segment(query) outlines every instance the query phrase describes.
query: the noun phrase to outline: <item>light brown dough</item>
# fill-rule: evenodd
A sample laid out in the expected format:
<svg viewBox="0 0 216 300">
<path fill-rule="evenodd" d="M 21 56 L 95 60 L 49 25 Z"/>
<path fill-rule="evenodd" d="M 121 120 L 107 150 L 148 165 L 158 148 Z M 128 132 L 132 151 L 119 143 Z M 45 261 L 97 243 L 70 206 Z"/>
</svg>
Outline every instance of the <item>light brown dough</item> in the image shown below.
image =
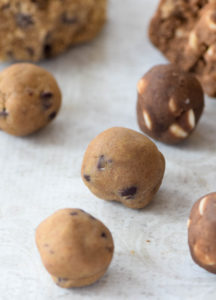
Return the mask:
<svg viewBox="0 0 216 300">
<path fill-rule="evenodd" d="M 36 230 L 36 243 L 41 256 L 42 261 L 45 267 L 52 277 L 56 284 L 64 288 L 79 287 L 92 284 L 98 280 L 106 271 L 112 259 L 114 249 L 114 245 L 111 233 L 103 223 L 84 211 L 79 209 L 63 209 L 56 212 L 41 223 Z"/>
<path fill-rule="evenodd" d="M 126 206 L 134 209 L 145 207 L 152 199 L 160 187 L 163 178 L 165 167 L 165 161 L 163 156 L 159 151 L 153 142 L 143 135 L 133 130 L 119 127 L 114 127 L 103 132 L 93 139 L 89 145 L 84 156 L 81 173 L 84 182 L 91 191 L 98 197 L 107 200 L 121 202 Z"/>
<path fill-rule="evenodd" d="M 61 105 L 61 93 L 57 83 L 53 76 L 47 71 L 33 64 L 21 63 L 19 64 L 15 64 L 4 70 L 0 73 L 0 129 L 1 129 L 10 134 L 18 136 L 26 136 L 44 127 L 56 117 Z"/>
</svg>

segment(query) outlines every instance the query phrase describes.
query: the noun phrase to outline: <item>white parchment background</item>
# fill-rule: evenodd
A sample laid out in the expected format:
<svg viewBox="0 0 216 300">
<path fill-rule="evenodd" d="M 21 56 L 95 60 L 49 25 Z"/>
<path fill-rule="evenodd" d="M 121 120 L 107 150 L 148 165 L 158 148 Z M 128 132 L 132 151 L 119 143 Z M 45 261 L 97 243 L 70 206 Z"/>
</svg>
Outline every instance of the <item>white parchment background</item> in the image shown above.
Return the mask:
<svg viewBox="0 0 216 300">
<path fill-rule="evenodd" d="M 153 203 L 141 211 L 130 210 L 120 205 L 106 202 L 95 197 L 84 185 L 80 176 L 80 170 L 83 154 L 90 140 L 103 130 L 113 126 L 123 126 L 138 130 L 135 111 L 136 97 L 136 82 L 153 64 L 166 62 L 158 51 L 152 47 L 147 37 L 147 26 L 157 4 L 157 0 L 110 0 L 108 22 L 102 34 L 90 44 L 78 47 L 57 58 L 40 64 L 55 75 L 63 91 L 63 107 L 57 119 L 49 127 L 30 137 L 18 138 L 0 132 L 0 276 L 0 300 L 112 299 L 158 299 L 173 300 L 177 299 L 216 300 L 216 277 L 195 265 L 190 258 L 187 242 L 187 232 L 186 223 L 192 205 L 200 196 L 216 190 L 215 182 L 216 170 L 216 143 L 215 132 L 216 100 L 206 98 L 206 109 L 197 130 L 187 142 L 177 148 L 156 143 L 168 161 L 164 182 Z M 45 218 L 56 210 L 67 207 L 79 207 L 99 218 L 111 229 L 115 243 L 115 255 L 108 272 L 98 283 L 86 288 L 67 290 L 57 287 L 51 280 L 48 274 L 42 266 L 34 241 L 35 228 Z"/>
</svg>

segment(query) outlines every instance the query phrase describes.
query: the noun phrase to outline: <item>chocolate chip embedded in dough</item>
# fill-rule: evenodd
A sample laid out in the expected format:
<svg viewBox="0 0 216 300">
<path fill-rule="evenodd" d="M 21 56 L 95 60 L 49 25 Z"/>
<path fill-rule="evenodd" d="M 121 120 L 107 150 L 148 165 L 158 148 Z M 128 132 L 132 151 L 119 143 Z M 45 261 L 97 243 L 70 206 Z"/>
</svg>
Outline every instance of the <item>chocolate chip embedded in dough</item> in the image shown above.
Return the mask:
<svg viewBox="0 0 216 300">
<path fill-rule="evenodd" d="M 137 191 L 137 187 L 133 186 L 132 187 L 124 189 L 120 191 L 120 194 L 122 197 L 126 197 L 128 199 L 133 199 Z"/>
<path fill-rule="evenodd" d="M 24 13 L 20 13 L 16 15 L 16 22 L 18 26 L 24 29 L 30 26 L 31 25 L 35 24 L 34 23 L 33 19 L 31 15 L 23 14 Z"/>
</svg>

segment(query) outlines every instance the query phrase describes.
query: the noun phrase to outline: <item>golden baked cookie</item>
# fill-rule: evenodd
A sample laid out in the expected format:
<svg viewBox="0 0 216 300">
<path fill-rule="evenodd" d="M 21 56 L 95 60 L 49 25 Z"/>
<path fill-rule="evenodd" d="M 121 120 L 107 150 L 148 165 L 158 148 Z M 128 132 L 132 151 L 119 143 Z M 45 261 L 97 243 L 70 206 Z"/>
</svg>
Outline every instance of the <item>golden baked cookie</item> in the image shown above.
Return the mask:
<svg viewBox="0 0 216 300">
<path fill-rule="evenodd" d="M 63 209 L 56 212 L 41 223 L 36 230 L 36 243 L 41 256 L 42 261 L 45 267 L 52 277 L 56 284 L 64 288 L 79 287 L 92 284 L 98 280 L 106 271 L 112 259 L 114 248 L 112 236 L 109 230 L 103 223 L 84 211 L 79 209 Z"/>
<path fill-rule="evenodd" d="M 5 0 L 0 2 L 0 60 L 21 60 L 36 61 L 54 56 L 64 51 L 72 45 L 88 41 L 95 37 L 102 27 L 106 19 L 106 14 L 107 0 L 36 0 L 38 1 L 26 0 L 19 1 L 13 0 Z"/>
<path fill-rule="evenodd" d="M 84 182 L 91 191 L 98 197 L 107 200 L 120 202 L 130 208 L 136 209 L 145 207 L 152 199 L 160 187 L 163 178 L 165 167 L 165 161 L 163 156 L 153 142 L 143 135 L 133 130 L 119 127 L 114 127 L 103 132 L 93 139 L 89 145 L 84 156 L 81 173 Z"/>
<path fill-rule="evenodd" d="M 7 68 L 0 73 L 0 129 L 1 129 L 10 134 L 18 136 L 26 136 L 44 127 L 56 117 L 61 105 L 61 93 L 57 83 L 53 76 L 47 71 L 35 65 L 26 63 L 22 63 L 18 64 L 15 64 Z"/>
</svg>

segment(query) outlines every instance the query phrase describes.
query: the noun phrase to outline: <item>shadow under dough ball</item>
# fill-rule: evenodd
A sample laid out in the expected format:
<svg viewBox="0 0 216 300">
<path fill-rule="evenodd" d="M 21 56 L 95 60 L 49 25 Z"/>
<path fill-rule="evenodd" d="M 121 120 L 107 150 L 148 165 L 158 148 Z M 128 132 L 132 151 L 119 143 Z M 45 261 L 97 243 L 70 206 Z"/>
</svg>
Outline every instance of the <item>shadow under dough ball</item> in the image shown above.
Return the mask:
<svg viewBox="0 0 216 300">
<path fill-rule="evenodd" d="M 204 96 L 202 88 L 195 76 L 189 73 L 181 71 L 173 65 L 159 65 L 154 67 L 139 80 L 137 87 L 138 91 L 137 110 L 138 124 L 139 122 L 140 129 L 148 135 L 155 139 L 168 144 L 176 144 L 188 138 L 195 128 L 202 114 L 204 106 Z"/>
<path fill-rule="evenodd" d="M 210 272 L 216 273 L 216 193 L 212 193 L 205 196 L 200 199 L 193 205 L 188 222 L 188 241 L 192 257 L 196 264 Z"/>
<path fill-rule="evenodd" d="M 49 72 L 35 65 L 26 63 L 18 63 L 20 64 L 15 64 L 7 68 L 0 73 L 0 129 L 1 129 L 10 134 L 18 136 L 25 136 L 37 131 L 45 126 L 56 117 L 61 105 L 61 92 L 55 79 Z"/>
<path fill-rule="evenodd" d="M 52 277 L 55 283 L 63 288 L 78 287 L 89 285 L 95 282 L 104 275 L 113 257 L 114 246 L 112 236 L 109 230 L 103 223 L 84 211 L 79 209 L 63 209 L 56 212 L 41 223 L 36 230 L 36 243 L 41 256 L 42 261 L 45 267 Z"/>
<path fill-rule="evenodd" d="M 129 129 L 118 127 L 114 127 L 103 132 L 91 141 L 85 153 L 81 170 L 83 181 L 92 192 L 98 197 L 107 200 L 120 202 L 130 208 L 136 209 L 145 207 L 152 199 L 160 187 L 163 178 L 165 167 L 165 161 L 163 156 L 159 151 L 155 144 L 142 134 Z"/>
</svg>

